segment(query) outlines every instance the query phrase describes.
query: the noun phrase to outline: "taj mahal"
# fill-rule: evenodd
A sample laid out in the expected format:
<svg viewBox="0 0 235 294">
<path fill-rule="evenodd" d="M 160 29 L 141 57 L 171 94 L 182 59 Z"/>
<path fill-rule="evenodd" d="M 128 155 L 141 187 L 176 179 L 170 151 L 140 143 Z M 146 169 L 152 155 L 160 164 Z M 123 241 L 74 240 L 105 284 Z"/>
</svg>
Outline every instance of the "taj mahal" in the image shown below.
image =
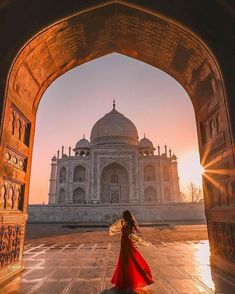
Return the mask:
<svg viewBox="0 0 235 294">
<path fill-rule="evenodd" d="M 162 153 L 159 145 L 155 148 L 149 139 L 145 137 L 139 140 L 137 129 L 131 120 L 130 120 L 121 113 L 117 111 L 114 100 L 112 110 L 96 122 L 91 130 L 90 141 L 84 137 L 78 141 L 72 153 L 71 146 L 67 155 L 62 146 L 62 153 L 57 152 L 57 156 L 53 156 L 51 164 L 51 171 L 49 191 L 49 204 L 62 206 L 71 205 L 83 206 L 84 205 L 115 205 L 136 204 L 144 206 L 147 205 L 161 204 L 180 201 L 180 195 L 178 171 L 177 166 L 177 158 L 165 145 Z"/>
</svg>

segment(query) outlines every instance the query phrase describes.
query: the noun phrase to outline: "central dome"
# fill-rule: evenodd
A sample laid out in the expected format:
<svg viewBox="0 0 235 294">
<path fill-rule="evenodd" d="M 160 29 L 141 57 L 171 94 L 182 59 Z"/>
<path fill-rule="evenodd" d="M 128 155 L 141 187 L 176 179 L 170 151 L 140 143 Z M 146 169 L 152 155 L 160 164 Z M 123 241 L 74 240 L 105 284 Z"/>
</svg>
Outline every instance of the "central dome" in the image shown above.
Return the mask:
<svg viewBox="0 0 235 294">
<path fill-rule="evenodd" d="M 122 114 L 118 112 L 115 108 L 115 104 L 114 102 L 112 111 L 108 113 L 96 122 L 91 131 L 91 145 L 114 144 L 122 144 L 137 145 L 138 141 L 138 133 L 136 128 L 134 124 L 127 118 Z"/>
</svg>

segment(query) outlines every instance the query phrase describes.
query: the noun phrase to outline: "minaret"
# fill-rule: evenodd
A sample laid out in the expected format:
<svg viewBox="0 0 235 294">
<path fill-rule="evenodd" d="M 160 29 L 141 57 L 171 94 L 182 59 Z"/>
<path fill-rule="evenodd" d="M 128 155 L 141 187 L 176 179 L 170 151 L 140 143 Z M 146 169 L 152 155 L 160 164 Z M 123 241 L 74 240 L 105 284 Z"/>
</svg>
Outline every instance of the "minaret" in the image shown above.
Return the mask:
<svg viewBox="0 0 235 294">
<path fill-rule="evenodd" d="M 56 202 L 56 190 L 57 172 L 57 160 L 56 156 L 53 156 L 51 160 L 51 170 L 50 183 L 48 197 L 49 195 L 48 203 L 51 204 L 55 204 Z"/>
<path fill-rule="evenodd" d="M 172 153 L 171 160 L 171 166 L 172 176 L 173 190 L 173 194 L 174 198 L 173 201 L 180 201 L 180 194 L 179 179 L 177 163 L 177 158 L 174 153 L 173 155 Z"/>
<path fill-rule="evenodd" d="M 160 146 L 159 145 L 157 146 L 158 152 L 158 156 L 160 156 Z"/>
</svg>

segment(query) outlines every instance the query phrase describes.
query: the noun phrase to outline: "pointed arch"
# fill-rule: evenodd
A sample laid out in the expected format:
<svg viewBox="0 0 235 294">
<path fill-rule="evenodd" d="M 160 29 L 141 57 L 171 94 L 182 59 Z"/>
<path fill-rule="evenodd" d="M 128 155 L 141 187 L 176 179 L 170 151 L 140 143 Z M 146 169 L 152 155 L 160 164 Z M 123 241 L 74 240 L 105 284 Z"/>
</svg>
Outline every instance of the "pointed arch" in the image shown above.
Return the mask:
<svg viewBox="0 0 235 294">
<path fill-rule="evenodd" d="M 64 188 L 60 188 L 58 198 L 58 204 L 61 205 L 65 204 L 65 192 Z"/>
<path fill-rule="evenodd" d="M 79 187 L 78 187 L 74 189 L 73 194 L 73 204 L 84 204 L 85 202 L 85 190 L 83 188 Z"/>
<path fill-rule="evenodd" d="M 169 187 L 165 187 L 164 190 L 164 201 L 172 201 L 171 191 Z"/>
<path fill-rule="evenodd" d="M 102 171 L 101 176 L 101 203 L 125 203 L 129 202 L 129 186 L 128 173 L 125 167 L 116 162 L 113 162 L 105 167 Z"/>
<path fill-rule="evenodd" d="M 151 186 L 147 187 L 144 191 L 144 201 L 146 202 L 159 201 L 158 197 L 157 196 L 157 192 L 155 188 Z"/>
<path fill-rule="evenodd" d="M 73 179 L 74 182 L 85 182 L 86 180 L 86 171 L 85 167 L 84 167 L 80 165 L 79 165 L 74 168 Z"/>
<path fill-rule="evenodd" d="M 66 173 L 66 168 L 64 167 L 63 166 L 60 170 L 59 179 L 59 183 L 65 183 L 66 181 L 66 176 L 67 178 Z"/>
<path fill-rule="evenodd" d="M 148 165 L 144 167 L 144 181 L 155 181 L 156 179 L 156 171 L 154 167 L 155 166 L 149 165 Z"/>
</svg>

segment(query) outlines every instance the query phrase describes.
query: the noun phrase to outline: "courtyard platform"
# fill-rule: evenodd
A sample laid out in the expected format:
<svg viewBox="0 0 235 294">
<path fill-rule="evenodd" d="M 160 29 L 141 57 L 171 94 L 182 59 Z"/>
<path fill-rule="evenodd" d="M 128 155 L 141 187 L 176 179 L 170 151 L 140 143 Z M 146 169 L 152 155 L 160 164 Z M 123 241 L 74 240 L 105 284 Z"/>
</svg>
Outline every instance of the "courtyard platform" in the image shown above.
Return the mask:
<svg viewBox="0 0 235 294">
<path fill-rule="evenodd" d="M 27 235 L 24 256 L 25 270 L 2 287 L 0 293 L 12 294 L 25 293 L 30 294 L 35 293 L 54 294 L 59 293 L 66 294 L 70 293 L 83 294 L 123 294 L 127 292 L 115 290 L 110 282 L 111 277 L 118 257 L 120 246 L 119 242 L 120 236 L 109 237 L 106 228 L 81 228 L 67 225 L 53 224 L 36 225 L 30 224 L 27 228 Z M 205 225 L 177 226 L 168 227 L 142 227 L 142 234 L 144 239 L 152 243 L 149 247 L 139 246 L 139 249 L 151 267 L 155 283 L 138 293 L 145 294 L 185 294 L 204 293 L 231 294 L 235 293 L 235 285 L 225 276 L 214 271 L 211 273 L 209 257 L 209 247 Z"/>
</svg>

